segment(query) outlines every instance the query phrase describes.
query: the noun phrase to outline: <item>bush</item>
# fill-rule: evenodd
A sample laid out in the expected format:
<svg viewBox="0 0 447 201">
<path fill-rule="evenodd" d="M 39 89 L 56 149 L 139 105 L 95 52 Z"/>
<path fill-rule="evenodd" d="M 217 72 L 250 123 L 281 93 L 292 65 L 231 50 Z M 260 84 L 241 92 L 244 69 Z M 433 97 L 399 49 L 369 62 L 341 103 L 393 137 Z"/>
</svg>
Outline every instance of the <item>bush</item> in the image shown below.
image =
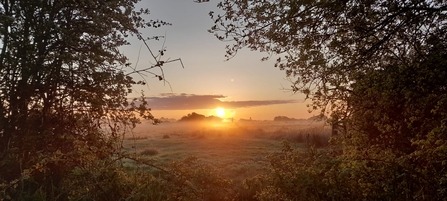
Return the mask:
<svg viewBox="0 0 447 201">
<path fill-rule="evenodd" d="M 167 200 L 208 200 L 213 201 L 234 200 L 236 196 L 236 192 L 232 188 L 233 185 L 231 180 L 224 178 L 221 171 L 211 166 L 200 163 L 198 159 L 194 157 L 190 157 L 180 161 L 173 162 L 169 165 L 168 170 L 171 174 L 166 178 L 169 182 L 167 184 L 169 191 Z"/>
<path fill-rule="evenodd" d="M 257 176 L 253 178 L 244 181 L 244 185 L 248 190 L 252 189 L 256 192 L 254 197 L 259 200 L 331 200 L 327 193 L 331 189 L 331 185 L 327 181 L 325 174 L 330 169 L 334 162 L 325 157 L 324 152 L 319 152 L 315 149 L 311 148 L 306 152 L 296 151 L 291 147 L 289 141 L 283 141 L 284 145 L 281 153 L 276 155 L 269 155 L 270 165 L 266 174 Z"/>
<path fill-rule="evenodd" d="M 170 135 L 168 134 L 164 134 L 162 138 L 165 139 L 169 139 L 170 137 Z"/>
<path fill-rule="evenodd" d="M 157 149 L 154 147 L 150 147 L 146 148 L 139 153 L 142 155 L 149 156 L 153 156 L 158 154 L 159 153 Z"/>
</svg>

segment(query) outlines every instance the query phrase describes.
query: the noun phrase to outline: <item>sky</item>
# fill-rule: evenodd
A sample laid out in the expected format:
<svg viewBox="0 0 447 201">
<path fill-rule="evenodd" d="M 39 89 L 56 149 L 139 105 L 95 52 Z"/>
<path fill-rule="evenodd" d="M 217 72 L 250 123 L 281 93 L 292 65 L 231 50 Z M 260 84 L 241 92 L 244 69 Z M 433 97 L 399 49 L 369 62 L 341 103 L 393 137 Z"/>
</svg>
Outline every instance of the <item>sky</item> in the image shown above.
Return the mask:
<svg viewBox="0 0 447 201">
<path fill-rule="evenodd" d="M 315 115 L 315 113 L 309 113 L 304 98 L 303 94 L 293 94 L 289 89 L 292 84 L 286 79 L 285 72 L 274 67 L 274 58 L 266 62 L 260 59 L 268 54 L 243 49 L 233 58 L 226 62 L 225 55 L 225 46 L 232 43 L 219 41 L 207 31 L 214 23 L 207 14 L 211 11 L 220 12 L 216 6 L 219 1 L 214 1 L 203 3 L 195 3 L 191 0 L 145 0 L 136 5 L 150 10 L 151 14 L 144 17 L 148 20 L 154 20 L 159 19 L 171 23 L 171 26 L 163 26 L 157 29 L 149 28 L 141 30 L 143 37 L 165 36 L 164 40 L 157 41 L 153 40 L 147 42 L 152 51 L 156 53 L 164 46 L 166 50 L 162 60 L 172 60 L 181 58 L 183 65 L 178 61 L 165 64 L 163 68 L 166 82 L 160 81 L 152 75 L 147 74 L 145 86 L 135 86 L 130 97 L 139 97 L 142 89 L 155 117 L 173 118 L 178 119 L 192 112 L 207 115 L 215 115 L 215 108 L 224 108 L 226 112 L 225 118 L 264 120 L 272 120 L 276 116 L 287 116 L 293 118 L 308 118 Z M 154 60 L 142 41 L 130 37 L 131 44 L 120 49 L 128 58 L 133 67 L 144 69 L 154 64 Z M 137 80 L 143 80 L 139 75 L 134 74 L 133 77 Z M 160 74 L 160 70 L 154 70 L 153 73 Z"/>
</svg>

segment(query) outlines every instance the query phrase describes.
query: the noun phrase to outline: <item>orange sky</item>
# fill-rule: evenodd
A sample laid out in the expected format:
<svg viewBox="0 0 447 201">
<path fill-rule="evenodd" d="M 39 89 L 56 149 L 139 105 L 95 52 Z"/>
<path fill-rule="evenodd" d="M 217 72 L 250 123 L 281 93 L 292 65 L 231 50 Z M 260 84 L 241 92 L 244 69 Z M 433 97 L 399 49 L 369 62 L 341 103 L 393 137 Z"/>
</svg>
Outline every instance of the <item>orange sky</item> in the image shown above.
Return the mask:
<svg viewBox="0 0 447 201">
<path fill-rule="evenodd" d="M 226 113 L 225 118 L 233 118 L 236 120 L 242 119 L 265 120 L 272 120 L 276 116 L 285 116 L 297 118 L 308 118 L 314 115 L 309 113 L 308 114 L 307 110 L 301 110 L 298 108 L 305 108 L 305 103 L 299 102 L 294 103 L 270 105 L 247 107 L 235 108 L 227 107 L 223 107 Z M 180 119 L 181 117 L 193 112 L 194 112 L 208 116 L 212 115 L 217 116 L 216 112 L 216 108 L 221 107 L 221 105 L 214 107 L 210 107 L 210 109 L 193 109 L 171 110 L 161 110 L 155 108 L 152 112 L 155 116 L 159 118 L 163 117 L 168 118 L 173 118 Z"/>
<path fill-rule="evenodd" d="M 219 13 L 216 7 L 217 2 L 211 2 L 198 4 L 190 0 L 183 1 L 163 0 L 144 0 L 138 6 L 151 9 L 151 14 L 146 19 L 160 19 L 172 23 L 172 25 L 155 29 L 140 30 L 145 38 L 159 35 L 166 36 L 166 40 L 148 42 L 153 52 L 157 52 L 164 45 L 166 51 L 161 60 L 181 58 L 185 68 L 178 62 L 173 62 L 164 66 L 164 72 L 167 82 L 158 81 L 153 75 L 149 74 L 145 77 L 134 75 L 135 80 L 145 79 L 148 84 L 144 86 L 134 86 L 134 92 L 129 97 L 139 97 L 142 90 L 148 99 L 156 117 L 174 118 L 178 119 L 191 112 L 195 112 L 206 115 L 213 115 L 215 107 L 223 107 L 234 111 L 234 119 L 249 118 L 260 120 L 271 120 L 276 116 L 286 116 L 296 118 L 308 118 L 315 114 L 308 114 L 303 94 L 293 94 L 285 89 L 290 88 L 290 82 L 285 79 L 285 72 L 273 67 L 275 58 L 264 62 L 259 61 L 262 57 L 267 56 L 265 53 L 255 52 L 244 49 L 229 61 L 225 61 L 225 46 L 229 44 L 218 40 L 206 31 L 214 24 L 207 14 L 212 10 Z M 127 56 L 133 67 L 140 69 L 149 67 L 155 63 L 148 50 L 143 46 L 141 41 L 131 38 L 131 44 L 120 49 Z M 159 70 L 152 73 L 161 74 Z"/>
</svg>

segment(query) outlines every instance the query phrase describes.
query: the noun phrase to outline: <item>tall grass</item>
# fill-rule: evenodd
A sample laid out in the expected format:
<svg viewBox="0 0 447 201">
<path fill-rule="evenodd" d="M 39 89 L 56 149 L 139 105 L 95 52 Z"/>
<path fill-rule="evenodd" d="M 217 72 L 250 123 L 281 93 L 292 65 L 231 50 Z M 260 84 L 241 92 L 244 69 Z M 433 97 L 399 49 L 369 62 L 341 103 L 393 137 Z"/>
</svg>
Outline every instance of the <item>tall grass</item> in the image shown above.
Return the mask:
<svg viewBox="0 0 447 201">
<path fill-rule="evenodd" d="M 257 132 L 254 137 L 280 141 L 285 140 L 294 143 L 302 143 L 310 146 L 314 146 L 317 148 L 322 148 L 328 146 L 330 137 L 331 137 L 331 132 L 330 128 L 326 127 L 317 127 L 298 129 L 293 130 L 286 127 L 283 127 L 276 130 L 270 131 L 258 130 L 258 134 Z"/>
</svg>

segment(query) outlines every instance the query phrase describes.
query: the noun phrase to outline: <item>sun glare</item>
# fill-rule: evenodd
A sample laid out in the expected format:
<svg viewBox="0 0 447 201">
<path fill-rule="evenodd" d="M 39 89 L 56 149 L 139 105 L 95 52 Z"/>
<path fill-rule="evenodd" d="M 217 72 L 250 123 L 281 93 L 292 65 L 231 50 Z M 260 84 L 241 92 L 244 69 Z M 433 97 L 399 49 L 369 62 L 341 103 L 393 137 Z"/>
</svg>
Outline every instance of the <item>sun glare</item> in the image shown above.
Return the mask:
<svg viewBox="0 0 447 201">
<path fill-rule="evenodd" d="M 221 118 L 225 117 L 226 113 L 224 108 L 219 108 L 221 107 L 215 109 L 215 111 L 216 115 Z"/>
</svg>

